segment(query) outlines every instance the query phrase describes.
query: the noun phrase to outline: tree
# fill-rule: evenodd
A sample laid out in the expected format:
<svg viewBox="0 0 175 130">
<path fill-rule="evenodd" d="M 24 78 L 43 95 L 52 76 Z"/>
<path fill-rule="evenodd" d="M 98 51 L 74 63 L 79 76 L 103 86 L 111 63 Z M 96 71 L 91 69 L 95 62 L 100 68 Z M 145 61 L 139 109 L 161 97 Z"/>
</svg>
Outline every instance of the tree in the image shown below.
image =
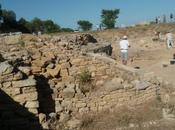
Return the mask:
<svg viewBox="0 0 175 130">
<path fill-rule="evenodd" d="M 31 21 L 31 28 L 32 30 L 30 31 L 35 32 L 43 31 L 44 29 L 44 25 L 42 20 L 36 17 Z"/>
<path fill-rule="evenodd" d="M 59 32 L 60 30 L 60 26 L 56 24 L 51 20 L 47 20 L 45 21 L 44 22 L 44 32 L 49 33 Z"/>
<path fill-rule="evenodd" d="M 88 21 L 84 20 L 79 20 L 77 23 L 79 26 L 83 31 L 87 31 L 92 29 L 92 25 L 94 25 Z"/>
<path fill-rule="evenodd" d="M 18 28 L 18 26 L 16 20 L 16 15 L 14 11 L 8 10 L 2 10 L 2 16 L 3 22 L 1 28 L 2 32 L 10 32 L 19 31 Z"/>
<path fill-rule="evenodd" d="M 173 14 L 171 12 L 170 16 L 170 20 L 172 23 L 173 19 Z"/>
<path fill-rule="evenodd" d="M 101 14 L 102 22 L 102 23 L 104 26 L 105 27 L 108 29 L 114 28 L 115 26 L 116 20 L 118 17 L 119 12 L 120 14 L 120 10 L 119 9 L 111 10 L 105 10 L 103 9 L 101 13 L 103 14 Z"/>
<path fill-rule="evenodd" d="M 3 21 L 2 15 L 2 11 L 1 4 L 0 5 L 0 28 Z"/>
<path fill-rule="evenodd" d="M 0 22 L 2 19 L 2 8 L 0 3 Z"/>
<path fill-rule="evenodd" d="M 70 28 L 61 28 L 61 31 L 64 32 L 74 32 L 74 30 Z"/>
<path fill-rule="evenodd" d="M 16 15 L 14 11 L 8 10 L 2 10 L 2 18 L 3 16 L 4 23 L 9 24 L 17 23 L 16 22 Z"/>
<path fill-rule="evenodd" d="M 32 31 L 29 30 L 31 29 L 27 27 L 28 21 L 23 18 L 20 18 L 18 21 L 18 27 L 20 31 L 24 33 L 28 33 Z"/>
<path fill-rule="evenodd" d="M 18 24 L 21 25 L 25 26 L 25 25 L 27 22 L 23 17 L 18 20 Z"/>
</svg>

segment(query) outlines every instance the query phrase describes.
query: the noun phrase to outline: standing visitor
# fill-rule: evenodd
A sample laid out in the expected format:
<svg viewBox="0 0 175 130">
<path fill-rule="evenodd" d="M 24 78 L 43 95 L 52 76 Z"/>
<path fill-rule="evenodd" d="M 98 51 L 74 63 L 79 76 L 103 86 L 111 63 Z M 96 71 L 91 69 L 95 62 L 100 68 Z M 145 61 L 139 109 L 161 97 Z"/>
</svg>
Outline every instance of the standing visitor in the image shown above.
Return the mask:
<svg viewBox="0 0 175 130">
<path fill-rule="evenodd" d="M 121 56 L 122 64 L 127 65 L 128 55 L 128 48 L 130 47 L 127 36 L 123 36 L 123 37 L 119 44 L 120 44 L 120 48 Z"/>
<path fill-rule="evenodd" d="M 173 36 L 171 32 L 167 32 L 166 37 L 166 41 L 167 47 L 168 49 L 173 47 Z"/>
</svg>

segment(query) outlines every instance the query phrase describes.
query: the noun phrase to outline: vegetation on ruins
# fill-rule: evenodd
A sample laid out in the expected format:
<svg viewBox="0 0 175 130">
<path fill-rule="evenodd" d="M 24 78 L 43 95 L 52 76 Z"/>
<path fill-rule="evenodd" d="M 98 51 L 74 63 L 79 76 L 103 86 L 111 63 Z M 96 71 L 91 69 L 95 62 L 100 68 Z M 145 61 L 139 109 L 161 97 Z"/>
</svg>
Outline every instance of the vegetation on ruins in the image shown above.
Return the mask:
<svg viewBox="0 0 175 130">
<path fill-rule="evenodd" d="M 87 70 L 83 70 L 79 75 L 78 73 L 78 78 L 80 85 L 80 89 L 83 93 L 90 92 L 88 91 L 92 90 L 93 86 L 92 84 L 92 80 L 91 73 Z"/>
</svg>

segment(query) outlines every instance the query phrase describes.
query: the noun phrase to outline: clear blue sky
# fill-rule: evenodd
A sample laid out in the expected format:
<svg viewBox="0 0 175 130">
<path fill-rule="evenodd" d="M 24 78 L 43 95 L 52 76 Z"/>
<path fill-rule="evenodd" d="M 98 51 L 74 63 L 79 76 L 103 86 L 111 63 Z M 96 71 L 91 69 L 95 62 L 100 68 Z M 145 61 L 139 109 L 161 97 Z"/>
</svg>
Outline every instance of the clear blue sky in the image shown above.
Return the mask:
<svg viewBox="0 0 175 130">
<path fill-rule="evenodd" d="M 104 9 L 114 9 L 118 8 L 120 9 L 120 13 L 119 18 L 117 22 L 118 25 L 123 24 L 127 25 L 130 24 L 138 23 L 143 21 L 154 20 L 156 16 L 162 15 L 164 14 L 168 15 L 172 12 L 174 15 L 175 13 L 175 0 L 0 0 L 3 9 L 13 10 L 16 14 L 18 20 L 21 16 L 28 20 L 30 20 L 34 18 L 34 17 L 38 17 L 44 20 L 49 19 L 53 20 L 54 21 L 62 27 L 66 27 L 75 28 L 77 27 L 77 21 L 80 20 L 88 20 L 94 24 L 95 25 L 100 23 L 101 19 L 100 20 L 101 10 Z"/>
</svg>

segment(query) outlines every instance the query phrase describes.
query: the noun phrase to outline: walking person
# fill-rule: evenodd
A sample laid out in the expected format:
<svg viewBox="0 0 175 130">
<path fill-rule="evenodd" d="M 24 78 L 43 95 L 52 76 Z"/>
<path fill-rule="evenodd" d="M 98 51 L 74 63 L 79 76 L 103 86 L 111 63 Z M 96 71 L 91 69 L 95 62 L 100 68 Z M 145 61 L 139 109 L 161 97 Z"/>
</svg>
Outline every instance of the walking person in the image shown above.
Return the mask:
<svg viewBox="0 0 175 130">
<path fill-rule="evenodd" d="M 167 47 L 168 49 L 173 47 L 173 36 L 171 32 L 167 32 L 166 37 L 166 41 Z"/>
<path fill-rule="evenodd" d="M 127 65 L 128 55 L 128 48 L 130 47 L 127 36 L 123 36 L 123 37 L 119 44 L 120 44 L 120 48 L 121 56 L 122 64 Z"/>
</svg>

